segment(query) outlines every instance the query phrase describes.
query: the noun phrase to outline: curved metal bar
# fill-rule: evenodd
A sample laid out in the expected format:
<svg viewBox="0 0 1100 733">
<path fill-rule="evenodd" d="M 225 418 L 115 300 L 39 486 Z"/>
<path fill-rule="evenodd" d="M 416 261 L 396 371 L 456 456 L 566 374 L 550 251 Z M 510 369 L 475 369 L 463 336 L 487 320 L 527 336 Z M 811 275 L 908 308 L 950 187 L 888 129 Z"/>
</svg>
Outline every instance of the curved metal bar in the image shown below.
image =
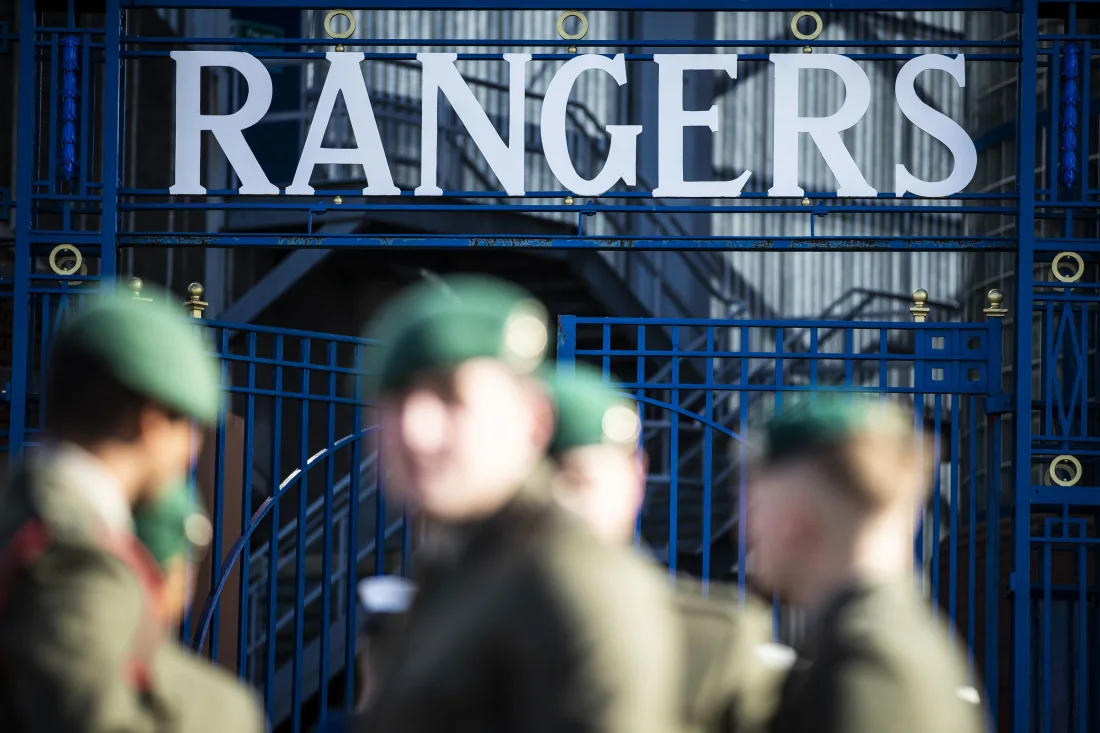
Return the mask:
<svg viewBox="0 0 1100 733">
<path fill-rule="evenodd" d="M 706 419 L 695 413 L 669 403 L 651 398 L 623 392 L 619 392 L 620 396 L 631 399 L 635 401 L 653 405 L 681 415 L 703 424 L 716 430 L 746 446 L 753 446 L 750 442 L 728 428 L 713 421 Z"/>
<path fill-rule="evenodd" d="M 306 472 L 316 461 L 350 442 L 353 438 L 358 440 L 379 429 L 379 425 L 362 429 L 358 435 L 352 434 L 337 441 L 330 447 L 312 457 L 306 465 L 306 470 L 288 478 L 271 497 L 269 497 L 253 515 L 248 528 L 231 547 L 226 559 L 221 565 L 219 582 L 204 605 L 196 635 L 193 639 L 192 648 L 198 651 L 205 642 L 207 632 L 216 606 L 229 577 L 229 571 L 241 555 L 246 544 L 256 529 L 274 505 L 278 501 L 305 476 Z"/>
</svg>

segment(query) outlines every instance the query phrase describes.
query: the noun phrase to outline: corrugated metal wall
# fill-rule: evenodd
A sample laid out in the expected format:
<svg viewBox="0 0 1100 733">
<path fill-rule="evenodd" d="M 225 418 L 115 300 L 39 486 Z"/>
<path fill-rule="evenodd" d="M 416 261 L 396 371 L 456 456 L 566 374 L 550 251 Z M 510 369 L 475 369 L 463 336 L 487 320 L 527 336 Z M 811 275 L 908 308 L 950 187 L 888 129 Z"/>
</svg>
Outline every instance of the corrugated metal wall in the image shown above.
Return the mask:
<svg viewBox="0 0 1100 733">
<path fill-rule="evenodd" d="M 373 47 L 368 51 L 413 54 L 419 50 L 491 54 L 501 52 L 498 46 L 431 45 L 434 40 L 503 39 L 560 41 L 556 29 L 559 11 L 479 11 L 441 12 L 411 11 L 356 11 L 357 38 L 423 39 L 426 43 Z M 711 254 L 691 252 L 604 254 L 653 315 L 672 317 L 725 315 L 729 308 L 721 258 Z M 364 63 L 366 82 L 396 185 L 407 190 L 420 184 L 421 78 L 419 64 L 411 60 L 371 60 Z M 590 178 L 597 174 L 606 156 L 607 125 L 635 122 L 630 119 L 630 86 L 621 88 L 605 75 L 585 74 L 574 85 L 566 120 L 572 160 L 580 175 Z M 447 192 L 500 190 L 499 182 L 447 104 L 440 104 L 439 186 Z M 532 61 L 528 67 L 526 125 L 525 188 L 529 192 L 562 190 L 543 158 L 539 126 L 542 108 L 541 98 L 562 61 Z M 456 64 L 499 133 L 506 134 L 508 123 L 508 64 L 500 59 L 460 60 Z M 636 233 L 647 226 L 659 235 L 675 233 L 665 221 L 649 213 L 585 217 L 585 232 L 595 236 Z M 629 36 L 626 13 L 588 12 L 589 38 L 623 38 Z M 339 106 L 327 133 L 326 146 L 346 146 L 353 140 L 345 109 Z M 324 63 L 310 62 L 307 74 L 307 108 L 314 104 L 323 83 Z M 329 166 L 323 177 L 330 181 L 359 177 L 363 172 L 350 166 Z M 312 38 L 326 38 L 323 13 L 307 12 L 306 23 Z M 532 215 L 575 226 L 576 213 L 548 212 Z M 562 204 L 562 198 L 525 198 L 525 204 Z M 617 53 L 617 48 L 585 47 L 584 53 Z M 560 47 L 527 47 L 531 53 L 561 51 Z M 634 84 L 638 84 L 636 68 L 627 67 Z M 489 201 L 470 195 L 468 201 Z"/>
<path fill-rule="evenodd" d="M 938 299 L 954 299 L 960 279 L 961 255 L 950 253 L 786 253 L 743 251 L 727 255 L 745 283 L 742 295 L 753 312 L 784 316 L 816 316 L 854 287 L 906 293 L 921 286 Z M 882 192 L 894 191 L 894 165 L 902 161 L 916 175 L 929 181 L 945 176 L 953 162 L 947 148 L 906 121 L 893 98 L 898 62 L 860 61 L 871 82 L 871 106 L 860 123 L 844 134 L 845 143 L 870 184 Z M 727 123 L 714 141 L 716 169 L 753 170 L 745 191 L 765 191 L 771 186 L 772 98 L 776 92 L 768 62 L 748 62 L 729 92 L 719 103 Z M 862 14 L 827 13 L 821 39 L 870 38 L 894 39 L 949 38 L 963 31 L 962 13 L 898 13 L 872 26 Z M 816 218 L 813 229 L 817 235 L 844 236 L 922 235 L 948 237 L 962 233 L 962 217 L 950 214 L 908 215 L 832 214 Z M 714 234 L 728 236 L 804 236 L 810 233 L 809 216 L 785 214 L 744 215 L 726 214 L 714 216 Z M 721 14 L 716 33 L 720 39 L 790 39 L 789 13 L 745 14 Z M 834 113 L 844 101 L 842 80 L 828 72 L 806 72 L 800 88 L 800 115 L 822 116 Z M 963 119 L 963 92 L 947 74 L 924 74 L 919 81 L 926 99 L 955 120 Z M 836 190 L 836 181 L 808 135 L 800 139 L 800 184 L 807 192 Z M 828 52 L 849 53 L 869 50 L 840 47 Z"/>
<path fill-rule="evenodd" d="M 424 44 L 371 47 L 368 52 L 410 54 L 420 51 L 500 54 L 500 47 L 428 45 L 438 39 L 455 40 L 503 39 L 536 40 L 560 40 L 556 34 L 557 11 L 355 11 L 358 39 L 424 39 Z M 420 184 L 421 72 L 416 61 L 385 59 L 364 62 L 366 81 L 396 184 L 406 190 Z M 582 175 L 594 176 L 603 162 L 604 126 L 625 119 L 620 112 L 621 97 L 613 80 L 589 73 L 580 77 L 573 89 L 568 118 L 574 165 Z M 446 192 L 501 190 L 497 179 L 447 104 L 440 105 L 439 184 Z M 537 125 L 541 115 L 541 97 L 554 73 L 564 62 L 531 61 L 528 65 L 526 117 L 526 188 L 529 192 L 561 190 L 542 155 Z M 499 59 L 458 60 L 457 66 L 499 133 L 507 135 L 509 64 Z M 330 124 L 326 146 L 345 146 L 353 140 L 345 111 L 341 108 Z M 618 38 L 620 14 L 609 12 L 589 12 L 590 34 L 597 32 Z M 308 64 L 307 103 L 314 104 L 324 79 L 324 62 Z M 306 10 L 311 37 L 326 38 L 323 13 Z M 330 166 L 326 178 L 333 180 L 361 177 L 362 171 L 348 166 Z M 541 213 L 537 216 L 573 222 L 576 215 L 564 213 Z M 599 216 L 593 224 L 595 234 L 605 233 L 606 220 Z M 590 53 L 615 53 L 615 48 L 585 48 Z M 528 199 L 526 203 L 561 203 L 560 199 Z M 546 53 L 550 48 L 509 49 Z"/>
<path fill-rule="evenodd" d="M 855 287 L 904 293 L 921 286 L 938 299 L 953 300 L 962 281 L 962 255 L 947 253 L 787 253 L 746 251 L 724 256 L 733 269 L 734 298 L 744 302 L 746 316 L 816 316 Z M 864 118 L 844 139 L 868 181 L 880 191 L 894 190 L 894 163 L 904 162 L 915 175 L 932 180 L 949 172 L 953 159 L 945 147 L 907 122 L 893 100 L 897 61 L 860 61 L 872 83 L 872 105 Z M 749 167 L 754 172 L 746 191 L 764 191 L 770 186 L 773 79 L 768 61 L 742 61 L 738 79 L 716 100 L 724 119 L 713 141 L 714 177 L 730 177 Z M 357 37 L 416 39 L 556 39 L 557 11 L 486 11 L 440 12 L 414 11 L 356 11 Z M 367 84 L 397 185 L 407 189 L 419 185 L 420 109 L 420 71 L 415 61 L 369 60 L 364 64 Z M 631 122 L 625 93 L 601 75 L 583 75 L 574 89 L 569 124 L 574 161 L 580 172 L 591 176 L 603 162 L 604 125 Z M 960 13 L 880 13 L 875 21 L 862 14 L 827 13 L 822 39 L 867 38 L 898 39 L 963 37 L 964 19 Z M 449 191 L 499 190 L 499 184 L 446 104 L 440 106 L 439 185 Z M 833 214 L 815 220 L 814 232 L 824 235 L 962 235 L 967 227 L 961 216 L 946 214 L 913 215 Z M 537 124 L 541 110 L 540 95 L 561 62 L 536 61 L 528 67 L 526 183 L 528 191 L 560 190 L 542 156 Z M 711 232 L 718 236 L 797 236 L 810 234 L 809 215 L 717 213 L 711 216 Z M 498 130 L 507 130 L 507 64 L 499 60 L 465 60 L 457 64 Z M 716 39 L 789 39 L 789 13 L 715 13 Z M 828 72 L 813 72 L 802 85 L 801 114 L 826 115 L 838 109 L 845 95 L 840 80 Z M 964 120 L 964 93 L 946 73 L 921 76 L 922 95 L 948 116 Z M 807 135 L 800 142 L 800 184 L 808 191 L 835 191 L 836 182 Z M 621 38 L 629 36 L 625 13 L 591 12 L 589 38 Z M 325 145 L 344 146 L 352 140 L 345 113 L 339 104 Z M 323 63 L 308 64 L 306 104 L 315 100 L 323 80 Z M 325 38 L 322 13 L 307 11 L 306 25 L 313 37 Z M 600 215 L 589 222 L 592 234 L 613 234 L 612 220 Z M 359 170 L 331 166 L 325 178 L 336 180 L 362 176 Z M 431 46 L 431 50 L 494 54 L 500 48 Z M 383 46 L 366 50 L 409 53 L 429 45 Z M 724 314 L 730 303 L 715 304 L 706 315 Z M 720 268 L 709 262 L 702 268 L 722 279 Z M 571 222 L 570 214 L 539 214 Z M 590 48 L 589 53 L 613 53 L 619 49 Z M 861 49 L 835 48 L 829 52 L 857 52 Z M 980 64 L 969 64 L 971 79 Z M 688 255 L 703 263 L 706 255 Z M 612 258 L 624 273 L 628 266 Z"/>
</svg>

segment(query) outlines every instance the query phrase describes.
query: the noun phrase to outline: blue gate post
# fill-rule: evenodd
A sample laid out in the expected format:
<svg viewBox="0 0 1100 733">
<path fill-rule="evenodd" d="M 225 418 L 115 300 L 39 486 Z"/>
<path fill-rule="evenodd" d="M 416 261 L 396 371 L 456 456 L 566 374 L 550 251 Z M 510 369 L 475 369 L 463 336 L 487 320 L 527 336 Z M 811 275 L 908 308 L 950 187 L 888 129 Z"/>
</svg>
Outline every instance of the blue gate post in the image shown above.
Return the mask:
<svg viewBox="0 0 1100 733">
<path fill-rule="evenodd" d="M 1016 733 L 1027 733 L 1030 728 L 1030 523 L 1032 372 L 1030 368 L 1033 359 L 1032 340 L 1033 275 L 1035 223 L 1036 117 L 1033 110 L 1037 99 L 1038 33 L 1038 0 L 1023 0 L 1019 21 L 1021 45 L 1021 62 L 1019 66 L 1017 161 L 1016 179 L 1018 196 L 1017 228 L 1018 246 L 1016 276 L 1015 360 L 1014 557 L 1011 588 L 1014 594 L 1013 729 Z"/>
<path fill-rule="evenodd" d="M 120 101 L 125 96 L 121 81 L 121 29 L 123 18 L 119 0 L 107 0 L 105 13 L 104 86 L 102 177 L 102 204 L 100 254 L 100 287 L 105 289 L 114 287 L 116 271 L 116 252 L 118 237 L 118 215 L 119 163 L 123 148 L 119 143 Z"/>
<path fill-rule="evenodd" d="M 572 376 L 575 372 L 576 344 L 576 316 L 566 315 L 558 317 L 557 368 L 558 374 L 562 376 Z"/>
<path fill-rule="evenodd" d="M 19 23 L 18 141 L 22 144 L 16 148 L 17 164 L 15 254 L 13 292 L 14 296 L 11 353 L 11 380 L 9 388 L 9 448 L 11 460 L 19 457 L 24 443 L 29 342 L 31 249 L 32 209 L 31 202 L 33 189 L 34 155 L 31 143 L 35 138 L 35 118 L 33 101 L 35 93 L 35 0 L 21 0 Z"/>
<path fill-rule="evenodd" d="M 989 328 L 988 355 L 988 384 L 984 407 L 986 426 L 985 454 L 986 458 L 986 496 L 985 625 L 985 658 L 983 666 L 987 708 L 991 717 L 991 730 L 998 731 L 1000 668 L 999 630 L 1001 589 L 1000 560 L 1001 532 L 1000 528 L 1001 478 L 1001 423 L 1002 415 L 1011 411 L 1011 396 L 1003 393 L 1003 322 L 1009 310 L 1003 306 L 1003 292 L 995 289 L 988 292 L 988 306 L 983 309 Z M 975 578 L 972 547 L 970 579 Z M 970 618 L 973 624 L 976 607 L 971 603 Z"/>
</svg>

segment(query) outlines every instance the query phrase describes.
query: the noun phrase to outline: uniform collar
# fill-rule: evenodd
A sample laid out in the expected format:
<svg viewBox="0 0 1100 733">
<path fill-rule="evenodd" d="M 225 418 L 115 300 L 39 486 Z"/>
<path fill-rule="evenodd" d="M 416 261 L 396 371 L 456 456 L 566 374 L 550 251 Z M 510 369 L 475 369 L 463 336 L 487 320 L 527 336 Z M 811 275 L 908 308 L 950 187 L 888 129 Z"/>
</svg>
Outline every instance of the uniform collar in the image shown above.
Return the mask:
<svg viewBox="0 0 1100 733">
<path fill-rule="evenodd" d="M 846 614 L 850 613 L 853 606 L 860 606 L 872 599 L 886 596 L 894 598 L 911 591 L 912 578 L 857 579 L 849 582 L 838 588 L 830 595 L 829 599 L 812 612 L 808 620 L 808 633 L 801 649 L 809 658 L 815 656 L 823 638 L 828 636 Z"/>
<path fill-rule="evenodd" d="M 506 531 L 523 516 L 532 513 L 538 513 L 544 508 L 553 504 L 549 491 L 549 479 L 552 469 L 548 463 L 540 463 L 523 483 L 514 496 L 493 514 L 460 524 L 438 525 L 435 529 L 435 536 L 430 543 L 430 563 L 440 568 L 452 566 L 486 542 Z"/>
<path fill-rule="evenodd" d="M 56 481 L 74 488 L 86 503 L 111 530 L 133 530 L 132 510 L 119 481 L 96 456 L 75 444 L 58 442 L 48 445 L 31 458 L 33 466 L 38 470 L 50 473 Z"/>
</svg>

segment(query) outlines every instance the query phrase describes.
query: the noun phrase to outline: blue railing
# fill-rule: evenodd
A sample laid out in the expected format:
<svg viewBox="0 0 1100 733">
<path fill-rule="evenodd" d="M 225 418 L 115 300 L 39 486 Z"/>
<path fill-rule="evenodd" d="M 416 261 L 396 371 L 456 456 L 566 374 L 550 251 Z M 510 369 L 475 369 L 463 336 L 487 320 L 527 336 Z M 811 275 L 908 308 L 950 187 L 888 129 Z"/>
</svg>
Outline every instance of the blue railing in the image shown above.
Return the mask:
<svg viewBox="0 0 1100 733">
<path fill-rule="evenodd" d="M 559 39 L 550 16 L 517 39 L 509 28 L 491 38 L 382 35 L 343 41 L 382 62 L 444 47 L 491 62 L 510 49 L 531 50 L 541 68 L 590 52 L 624 52 L 632 69 L 652 63 L 652 50 L 739 52 L 742 72 L 726 86 L 738 92 L 770 68 L 769 53 L 838 52 L 885 74 L 923 51 L 966 55 L 967 85 L 949 84 L 954 106 L 961 100 L 977 143 L 980 173 L 968 190 L 935 202 L 894 196 L 888 181 L 876 199 L 838 200 L 819 164 L 804 196 L 767 200 L 767 152 L 740 147 L 741 120 L 721 120 L 719 179 L 750 167 L 755 175 L 741 198 L 668 204 L 653 199 L 652 182 L 609 192 L 597 201 L 568 203 L 560 185 L 511 199 L 471 175 L 469 190 L 447 190 L 441 199 L 360 200 L 354 185 L 304 197 L 253 198 L 217 188 L 187 200 L 168 196 L 168 167 L 137 177 L 137 154 L 166 145 L 167 131 L 135 114 L 136 80 L 177 48 L 250 48 L 274 63 L 319 61 L 328 44 L 317 38 L 238 39 L 214 29 L 211 38 L 143 37 L 123 9 L 173 8 L 175 19 L 189 20 L 187 8 L 225 6 L 225 0 L 106 0 L 101 15 L 80 14 L 73 2 L 50 16 L 42 0 L 20 0 L 18 16 L 0 28 L 0 54 L 11 55 L 19 89 L 10 119 L 16 128 L 12 259 L 0 285 L 1 323 L 10 323 L 11 369 L 5 377 L 6 439 L 13 457 L 41 438 L 41 367 L 59 311 L 79 299 L 78 290 L 118 275 L 121 247 L 285 247 L 302 234 L 299 226 L 227 233 L 214 223 L 228 211 L 291 213 L 307 226 L 334 209 L 367 217 L 380 212 L 422 217 L 455 210 L 576 216 L 581 227 L 537 240 L 513 233 L 489 237 L 454 227 L 415 237 L 398 231 L 322 232 L 308 246 L 446 248 L 517 246 L 627 250 L 848 249 L 1010 251 L 1007 311 L 1022 328 L 1012 327 L 1011 395 L 937 388 L 934 369 L 954 380 L 971 357 L 940 360 L 923 337 L 941 326 L 901 328 L 917 347 L 912 355 L 847 341 L 848 331 L 806 331 L 807 323 L 748 319 L 770 335 L 728 329 L 737 356 L 683 357 L 685 351 L 719 353 L 725 336 L 699 337 L 681 323 L 677 357 L 645 350 L 654 370 L 680 359 L 640 396 L 651 416 L 647 435 L 673 457 L 658 465 L 672 494 L 715 492 L 723 471 L 738 479 L 740 458 L 721 464 L 712 449 L 741 423 L 781 404 L 804 380 L 878 388 L 914 399 L 957 459 L 945 464 L 944 503 L 930 506 L 928 526 L 941 519 L 946 528 L 941 544 L 923 537 L 928 578 L 937 566 L 945 610 L 955 602 L 958 620 L 988 663 L 1002 642 L 984 607 L 974 621 L 965 617 L 972 585 L 986 583 L 987 604 L 1004 599 L 1012 620 L 1003 640 L 1005 664 L 986 669 L 1001 730 L 1084 733 L 1097 727 L 1096 598 L 1090 575 L 1100 541 L 1091 515 L 1097 503 L 1096 392 L 1097 245 L 1096 60 L 1100 53 L 1093 3 L 1032 0 L 904 0 L 888 18 L 872 0 L 834 0 L 819 38 L 804 39 L 786 31 L 800 4 L 781 0 L 711 1 L 607 0 L 594 7 L 615 12 L 666 11 L 714 13 L 713 34 L 655 27 L 652 16 L 596 28 L 580 41 Z M 222 448 L 208 475 L 236 475 L 236 445 L 249 445 L 260 461 L 241 464 L 241 484 L 270 494 L 292 466 L 306 466 L 310 456 L 354 432 L 348 404 L 287 384 L 229 393 L 230 419 L 211 443 Z M 370 437 L 343 444 L 289 484 L 284 499 L 265 508 L 251 542 L 269 542 L 269 569 L 278 580 L 280 527 L 296 517 L 291 607 L 308 595 L 304 546 L 317 547 L 320 569 L 354 568 L 358 553 L 332 552 L 331 542 L 353 545 L 352 537 L 315 539 L 313 522 L 335 521 L 344 504 L 316 500 L 346 474 L 350 493 L 360 489 Z M 485 10 L 492 3 L 451 0 L 378 0 L 358 7 L 449 12 Z M 918 168 L 945 151 L 886 139 L 886 155 Z M 313 0 L 232 0 L 234 8 L 328 11 Z M 280 629 L 297 644 L 312 634 L 300 616 L 278 628 L 281 608 L 266 609 L 273 645 Z M 730 236 L 692 237 L 674 227 L 689 216 L 729 225 Z M 62 244 L 76 247 L 89 272 L 48 269 L 48 256 Z M 243 353 L 227 367 L 237 386 L 274 365 Z M 997 492 L 1004 463 L 1014 515 L 1004 518 L 1006 547 L 1001 558 Z M 287 702 L 298 712 L 306 691 L 302 660 L 288 668 Z M 301 607 L 319 618 L 349 601 L 325 585 L 319 599 Z M 379 515 L 380 493 L 361 502 L 347 501 L 347 526 L 357 526 L 361 510 Z M 239 622 L 214 615 L 206 642 L 211 650 Z M 235 479 L 221 483 L 222 514 L 237 506 Z M 672 438 L 700 412 L 711 420 L 703 432 Z M 1001 415 L 1015 413 L 1004 455 L 1000 455 Z M 845 142 L 868 151 L 864 132 L 878 124 L 855 128 Z M 521 0 L 508 12 L 525 13 L 556 4 Z M 666 535 L 680 501 L 671 500 L 668 519 L 650 517 Z M 257 663 L 229 641 L 239 671 Z M 986 577 L 971 545 L 984 542 L 988 569 Z M 261 602 L 242 592 L 242 616 Z M 302 368 L 282 365 L 289 379 L 300 380 Z M 241 500 L 241 517 L 252 517 L 257 507 Z M 969 325 L 942 326 L 945 339 Z M 909 374 L 932 383 L 907 388 Z M 703 375 L 696 378 L 687 358 L 697 358 Z M 338 414 L 329 436 L 328 405 Z M 240 569 L 254 560 L 244 547 Z M 794 330 L 802 352 L 791 355 Z M 712 391 L 711 380 L 736 389 Z"/>
<path fill-rule="evenodd" d="M 576 360 L 592 361 L 617 377 L 623 391 L 635 397 L 648 424 L 646 445 L 663 485 L 655 499 L 667 505 L 667 513 L 654 512 L 639 525 L 644 539 L 657 546 L 668 545 L 670 566 L 675 570 L 679 544 L 689 537 L 701 547 L 703 573 L 709 577 L 714 530 L 729 522 L 737 532 L 737 575 L 744 583 L 744 469 L 751 438 L 751 427 L 792 399 L 803 399 L 819 392 L 842 390 L 884 394 L 904 399 L 916 408 L 922 431 L 927 420 L 936 442 L 953 446 L 941 476 L 937 475 L 925 525 L 934 528 L 919 540 L 918 557 L 930 589 L 940 589 L 942 553 L 948 553 L 950 578 L 956 579 L 960 512 L 971 511 L 970 536 L 976 538 L 978 510 L 988 517 L 1000 511 L 999 500 L 990 505 L 999 473 L 987 472 L 984 491 L 977 486 L 978 467 L 986 462 L 994 443 L 976 444 L 977 422 L 986 420 L 988 399 L 999 399 L 1001 319 L 994 317 L 982 324 L 827 321 L 564 318 L 559 322 L 559 363 L 565 368 Z M 722 476 L 733 477 L 734 499 L 729 518 L 711 515 L 724 486 Z M 809 349 L 786 350 L 787 333 L 796 329 L 809 336 Z M 671 332 L 670 348 L 647 346 L 647 336 L 656 331 Z M 944 603 L 952 620 L 958 614 L 957 584 L 952 583 Z M 913 345 L 910 353 L 899 353 L 891 344 L 891 335 L 907 337 Z M 691 423 L 699 428 L 693 444 L 683 436 Z M 702 405 L 687 404 L 684 398 L 700 394 Z M 944 517 L 939 496 L 946 497 L 950 514 Z M 974 649 L 977 630 L 968 628 L 969 640 Z M 940 548 L 941 524 L 948 548 Z M 998 664 L 995 656 L 983 661 L 989 666 Z M 730 450 L 718 446 L 720 442 L 731 442 Z M 721 362 L 737 362 L 736 370 Z M 687 452 L 695 462 L 681 460 Z"/>
<path fill-rule="evenodd" d="M 409 554 L 409 530 L 404 518 L 387 508 L 373 454 L 374 429 L 366 423 L 370 413 L 360 388 L 364 351 L 372 345 L 363 339 L 201 320 L 222 366 L 224 418 L 209 444 L 213 471 L 198 477 L 213 484 L 215 532 L 211 555 L 219 560 L 205 604 L 187 624 L 195 647 L 226 664 L 227 656 L 242 677 L 263 685 L 268 711 L 291 715 L 299 725 L 303 702 L 315 695 L 326 705 L 332 670 L 353 669 L 354 644 L 342 644 L 338 660 L 329 648 L 332 638 L 355 639 L 358 618 L 354 588 L 359 572 L 383 572 L 386 538 L 405 534 L 404 553 Z M 286 475 L 280 484 L 255 497 L 255 465 L 268 465 L 267 476 Z M 227 526 L 227 509 L 240 502 L 240 530 Z M 236 644 L 225 652 L 219 648 L 221 634 L 235 626 Z M 236 573 L 241 587 L 227 593 L 228 580 Z M 240 464 L 240 476 L 230 475 L 227 465 Z M 375 557 L 373 569 L 362 567 L 369 557 Z M 352 677 L 348 675 L 345 693 L 350 697 Z"/>
</svg>

